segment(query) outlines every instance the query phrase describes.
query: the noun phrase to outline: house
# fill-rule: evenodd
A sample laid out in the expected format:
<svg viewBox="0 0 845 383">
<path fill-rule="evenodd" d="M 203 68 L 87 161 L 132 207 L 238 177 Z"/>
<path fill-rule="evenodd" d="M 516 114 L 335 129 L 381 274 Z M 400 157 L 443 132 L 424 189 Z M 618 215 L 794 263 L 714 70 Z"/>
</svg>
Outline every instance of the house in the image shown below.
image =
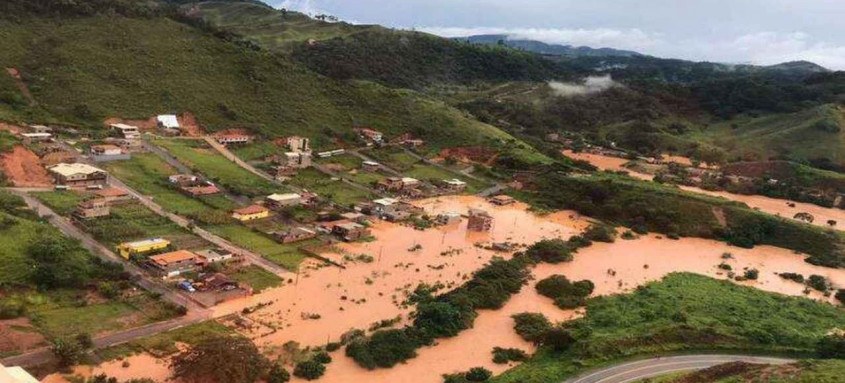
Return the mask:
<svg viewBox="0 0 845 383">
<path fill-rule="evenodd" d="M 515 203 L 516 201 L 515 199 L 507 195 L 497 195 L 489 199 L 489 202 L 495 205 L 502 206 L 509 205 Z"/>
<path fill-rule="evenodd" d="M 51 141 L 53 137 L 51 133 L 22 133 L 21 136 L 25 144 L 29 144 L 37 142 L 46 142 Z"/>
<path fill-rule="evenodd" d="M 471 231 L 479 231 L 484 232 L 489 231 L 492 227 L 493 221 L 493 217 L 489 215 L 486 211 L 479 209 L 469 209 L 467 229 Z"/>
<path fill-rule="evenodd" d="M 383 134 L 380 132 L 370 128 L 365 127 L 363 128 L 357 128 L 353 130 L 363 139 L 370 142 L 375 143 L 381 143 L 383 140 Z"/>
<path fill-rule="evenodd" d="M 50 127 L 43 125 L 30 125 L 29 127 L 32 133 L 52 133 L 53 129 Z"/>
<path fill-rule="evenodd" d="M 158 115 L 156 118 L 157 127 L 166 131 L 178 133 L 180 129 L 180 125 L 178 119 L 176 115 Z"/>
<path fill-rule="evenodd" d="M 117 132 L 122 138 L 130 140 L 134 140 L 139 139 L 141 135 L 140 131 L 138 127 L 126 124 L 121 123 L 109 124 L 111 129 Z"/>
<path fill-rule="evenodd" d="M 214 273 L 202 277 L 196 284 L 201 291 L 227 291 L 237 289 L 239 286 L 238 282 L 233 280 L 225 274 L 219 273 Z"/>
<path fill-rule="evenodd" d="M 443 212 L 445 213 L 438 214 L 435 219 L 435 223 L 442 225 L 448 225 L 453 223 L 460 222 L 461 218 L 460 213 L 456 212 Z"/>
<path fill-rule="evenodd" d="M 396 199 L 392 198 L 380 198 L 382 199 L 377 199 L 373 201 L 373 211 L 379 213 L 383 211 L 388 207 L 400 202 Z"/>
<path fill-rule="evenodd" d="M 345 222 L 333 226 L 332 233 L 336 235 L 345 241 L 349 242 L 358 240 L 362 238 L 368 237 L 371 235 L 368 228 L 360 224 L 352 222 Z"/>
<path fill-rule="evenodd" d="M 166 277 L 176 276 L 182 273 L 195 270 L 202 262 L 197 254 L 186 250 L 177 250 L 177 251 L 151 256 L 149 259 L 149 264 L 160 272 Z"/>
<path fill-rule="evenodd" d="M 100 217 L 109 216 L 110 214 L 110 208 L 108 202 L 103 199 L 92 199 L 94 200 L 84 201 L 79 204 L 73 213 L 74 218 L 85 220 Z"/>
<path fill-rule="evenodd" d="M 167 248 L 171 243 L 170 241 L 160 238 L 152 238 L 139 241 L 122 243 L 117 246 L 120 255 L 127 259 L 129 259 L 131 255 L 138 254 L 143 254 Z"/>
<path fill-rule="evenodd" d="M 467 183 L 458 179 L 447 179 L 442 181 L 442 187 L 447 190 L 454 192 L 460 192 L 466 190 Z"/>
<path fill-rule="evenodd" d="M 78 163 L 60 163 L 47 169 L 53 176 L 54 180 L 57 185 L 62 185 L 72 187 L 78 187 L 94 185 L 105 185 L 108 180 L 108 173 L 98 168 L 86 164 Z"/>
<path fill-rule="evenodd" d="M 172 184 L 177 185 L 178 188 L 184 193 L 194 197 L 208 195 L 216 194 L 220 192 L 220 190 L 217 186 L 210 182 L 193 175 L 187 174 L 176 174 L 168 177 L 168 181 Z"/>
<path fill-rule="evenodd" d="M 234 258 L 234 254 L 226 250 L 220 249 L 209 249 L 207 250 L 203 250 L 196 253 L 200 259 L 202 264 L 207 264 L 223 262 L 227 261 Z"/>
<path fill-rule="evenodd" d="M 218 143 L 225 145 L 232 144 L 245 144 L 251 142 L 253 139 L 253 137 L 249 135 L 237 133 L 223 133 L 225 134 L 220 134 L 215 137 Z"/>
<path fill-rule="evenodd" d="M 403 146 L 410 148 L 417 148 L 423 145 L 424 145 L 424 141 L 421 139 L 407 139 L 400 142 Z"/>
<path fill-rule="evenodd" d="M 313 238 L 317 236 L 317 232 L 313 230 L 303 227 L 295 227 L 286 231 L 280 232 L 276 232 L 272 234 L 277 241 L 284 244 L 291 243 Z"/>
<path fill-rule="evenodd" d="M 354 222 L 361 223 L 365 222 L 367 220 L 367 216 L 363 214 L 356 212 L 347 212 L 340 215 L 345 219 Z"/>
<path fill-rule="evenodd" d="M 381 166 L 378 162 L 370 161 L 371 160 L 366 160 L 362 162 L 362 168 L 364 171 L 368 171 L 372 172 L 377 171 L 379 170 Z"/>
<path fill-rule="evenodd" d="M 283 165 L 278 165 L 273 167 L 271 173 L 276 180 L 284 181 L 296 176 L 297 172 L 297 168 L 287 166 Z"/>
<path fill-rule="evenodd" d="M 310 140 L 311 139 L 297 136 L 291 136 L 287 138 L 287 146 L 291 152 L 305 152 L 310 153 L 311 151 L 310 144 Z"/>
<path fill-rule="evenodd" d="M 306 168 L 312 165 L 312 157 L 310 152 L 287 152 L 280 156 L 276 156 L 273 161 L 285 167 L 294 168 Z"/>
<path fill-rule="evenodd" d="M 110 204 L 115 204 L 132 200 L 132 196 L 124 190 L 118 188 L 111 187 L 99 190 L 94 193 L 100 198 Z"/>
<path fill-rule="evenodd" d="M 302 202 L 302 198 L 300 194 L 292 193 L 287 193 L 285 194 L 273 194 L 266 197 L 265 202 L 267 206 L 273 209 L 280 209 L 285 207 L 298 205 Z"/>
<path fill-rule="evenodd" d="M 408 177 L 403 177 L 401 180 L 402 185 L 402 189 L 411 188 L 418 186 L 420 183 L 420 181 L 414 178 Z"/>
<path fill-rule="evenodd" d="M 240 221 L 244 222 L 259 219 L 267 218 L 270 214 L 270 210 L 262 206 L 258 205 L 252 205 L 244 208 L 238 209 L 233 211 L 232 217 Z"/>
<path fill-rule="evenodd" d="M 402 178 L 396 177 L 389 177 L 380 181 L 376 184 L 376 188 L 385 191 L 397 191 L 402 189 L 404 184 Z"/>
<path fill-rule="evenodd" d="M 335 150 L 320 152 L 316 155 L 321 158 L 326 158 L 338 155 L 343 154 L 345 153 L 345 149 L 337 149 Z"/>
<path fill-rule="evenodd" d="M 412 216 L 412 212 L 408 210 L 404 209 L 397 205 L 393 205 L 385 209 L 380 213 L 382 219 L 392 222 L 396 222 L 403 221 L 410 218 Z"/>
<path fill-rule="evenodd" d="M 199 179 L 198 177 L 193 175 L 187 174 L 176 174 L 168 177 L 168 181 L 172 184 L 179 185 L 192 184 L 198 181 Z"/>
<path fill-rule="evenodd" d="M 0 364 L 0 382 L 7 383 L 39 383 L 39 380 L 34 377 L 26 371 L 21 367 L 17 366 L 11 367 L 7 367 Z"/>
</svg>

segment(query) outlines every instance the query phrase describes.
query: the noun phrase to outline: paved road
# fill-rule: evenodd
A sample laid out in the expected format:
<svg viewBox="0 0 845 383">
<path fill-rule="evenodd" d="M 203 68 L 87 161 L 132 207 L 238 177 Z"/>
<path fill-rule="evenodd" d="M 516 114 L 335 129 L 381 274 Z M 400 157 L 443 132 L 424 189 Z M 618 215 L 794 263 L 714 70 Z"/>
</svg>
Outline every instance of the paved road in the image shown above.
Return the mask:
<svg viewBox="0 0 845 383">
<path fill-rule="evenodd" d="M 258 254 L 239 247 L 220 237 L 199 227 L 192 225 L 190 220 L 178 215 L 168 212 L 150 198 L 136 191 L 115 177 L 109 177 L 109 184 L 114 187 L 120 188 L 125 190 L 143 204 L 155 213 L 167 218 L 176 224 L 191 231 L 207 241 L 212 243 L 217 246 L 233 253 L 243 256 L 246 261 L 263 268 L 284 278 L 293 277 L 293 273 L 269 261 Z"/>
<path fill-rule="evenodd" d="M 679 372 L 698 370 L 730 362 L 740 362 L 763 364 L 783 364 L 795 362 L 795 360 L 783 358 L 737 355 L 727 355 L 716 354 L 712 355 L 689 355 L 654 358 L 624 363 L 585 374 L 565 381 L 564 383 L 628 383 L 647 378 Z"/>
</svg>

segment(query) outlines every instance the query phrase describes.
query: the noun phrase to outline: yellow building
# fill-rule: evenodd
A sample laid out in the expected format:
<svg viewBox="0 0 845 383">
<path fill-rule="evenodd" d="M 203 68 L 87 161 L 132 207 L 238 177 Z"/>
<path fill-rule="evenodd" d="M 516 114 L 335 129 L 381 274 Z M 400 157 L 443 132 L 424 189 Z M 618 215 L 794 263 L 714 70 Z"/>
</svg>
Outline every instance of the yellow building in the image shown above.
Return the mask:
<svg viewBox="0 0 845 383">
<path fill-rule="evenodd" d="M 117 246 L 120 255 L 127 259 L 133 254 L 142 254 L 157 250 L 165 249 L 171 244 L 170 241 L 160 238 L 153 238 L 144 240 L 132 242 L 122 243 Z"/>
<path fill-rule="evenodd" d="M 252 205 L 247 207 L 239 209 L 233 211 L 232 217 L 240 221 L 248 221 L 265 218 L 269 217 L 270 213 L 269 209 L 259 205 Z"/>
</svg>

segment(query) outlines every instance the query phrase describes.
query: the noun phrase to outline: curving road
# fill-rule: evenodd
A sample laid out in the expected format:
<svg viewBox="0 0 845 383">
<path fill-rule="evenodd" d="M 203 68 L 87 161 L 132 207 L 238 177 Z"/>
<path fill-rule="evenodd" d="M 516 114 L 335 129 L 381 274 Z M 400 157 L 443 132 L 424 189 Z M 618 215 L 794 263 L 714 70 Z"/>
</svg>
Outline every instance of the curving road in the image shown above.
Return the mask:
<svg viewBox="0 0 845 383">
<path fill-rule="evenodd" d="M 761 364 L 784 364 L 796 362 L 795 360 L 783 358 L 742 355 L 731 355 L 714 354 L 710 355 L 691 355 L 660 357 L 629 362 L 616 365 L 584 374 L 580 376 L 568 379 L 563 383 L 629 383 L 644 379 L 678 372 L 699 370 L 730 362 L 741 362 Z"/>
</svg>

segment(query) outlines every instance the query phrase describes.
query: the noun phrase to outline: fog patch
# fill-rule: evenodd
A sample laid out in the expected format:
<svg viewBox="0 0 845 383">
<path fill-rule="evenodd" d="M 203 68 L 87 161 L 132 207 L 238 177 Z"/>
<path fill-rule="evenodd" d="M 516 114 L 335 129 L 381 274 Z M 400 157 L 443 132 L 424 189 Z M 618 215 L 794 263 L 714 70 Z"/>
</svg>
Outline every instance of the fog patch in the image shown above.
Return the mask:
<svg viewBox="0 0 845 383">
<path fill-rule="evenodd" d="M 598 93 L 611 88 L 622 85 L 613 80 L 610 75 L 606 75 L 602 76 L 589 76 L 579 83 L 568 83 L 556 81 L 547 82 L 549 86 L 557 96 L 568 97 Z"/>
</svg>

